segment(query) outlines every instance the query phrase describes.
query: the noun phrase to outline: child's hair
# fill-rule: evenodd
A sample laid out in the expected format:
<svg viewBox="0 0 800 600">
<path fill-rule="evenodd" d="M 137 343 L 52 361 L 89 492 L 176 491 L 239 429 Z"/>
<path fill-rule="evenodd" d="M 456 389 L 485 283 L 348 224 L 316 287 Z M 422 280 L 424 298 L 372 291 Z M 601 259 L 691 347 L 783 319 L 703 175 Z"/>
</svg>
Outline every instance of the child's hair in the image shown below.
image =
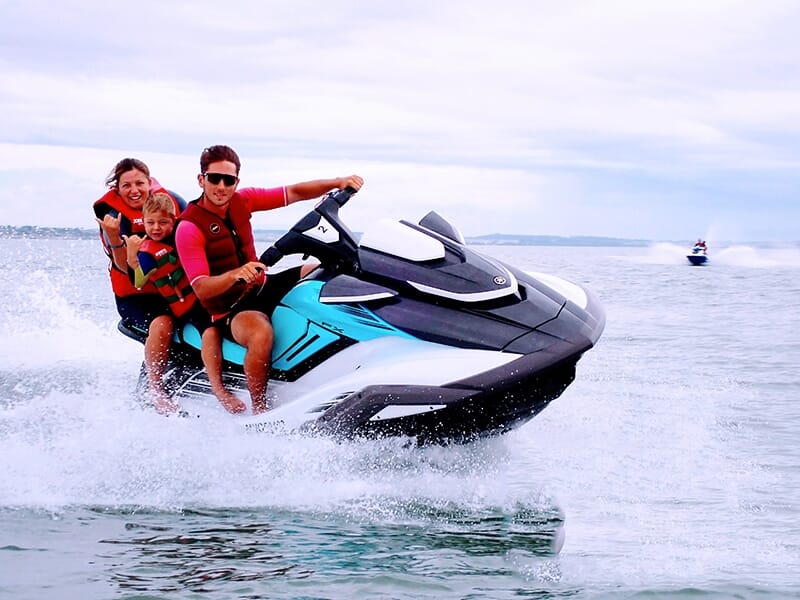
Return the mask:
<svg viewBox="0 0 800 600">
<path fill-rule="evenodd" d="M 176 214 L 174 202 L 168 194 L 162 192 L 158 192 L 148 197 L 143 206 L 142 210 L 143 214 L 158 212 L 167 214 L 173 218 L 176 218 Z"/>
</svg>

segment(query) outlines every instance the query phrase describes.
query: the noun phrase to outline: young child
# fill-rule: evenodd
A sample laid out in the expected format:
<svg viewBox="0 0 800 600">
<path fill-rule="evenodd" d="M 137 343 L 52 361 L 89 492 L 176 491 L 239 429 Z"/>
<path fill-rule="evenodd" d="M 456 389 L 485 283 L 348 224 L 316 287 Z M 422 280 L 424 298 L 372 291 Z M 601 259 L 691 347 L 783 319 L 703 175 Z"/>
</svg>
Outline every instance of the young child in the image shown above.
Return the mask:
<svg viewBox="0 0 800 600">
<path fill-rule="evenodd" d="M 167 194 L 155 193 L 145 201 L 142 210 L 146 237 L 130 236 L 126 238 L 128 266 L 132 269 L 134 285 L 139 289 L 149 281 L 153 283 L 168 304 L 171 314 L 158 316 L 157 319 L 169 319 L 169 324 L 164 329 L 169 331 L 169 336 L 162 337 L 150 350 L 146 347 L 145 364 L 156 410 L 165 414 L 175 412 L 178 407 L 168 396 L 163 385 L 163 377 L 173 333 L 176 322 L 191 322 L 202 332 L 201 354 L 213 392 L 227 411 L 234 413 L 243 412 L 247 407 L 242 401 L 224 387 L 222 376 L 222 338 L 218 329 L 210 326 L 210 317 L 197 300 L 179 260 L 174 241 L 174 231 L 176 219 L 174 204 Z"/>
</svg>

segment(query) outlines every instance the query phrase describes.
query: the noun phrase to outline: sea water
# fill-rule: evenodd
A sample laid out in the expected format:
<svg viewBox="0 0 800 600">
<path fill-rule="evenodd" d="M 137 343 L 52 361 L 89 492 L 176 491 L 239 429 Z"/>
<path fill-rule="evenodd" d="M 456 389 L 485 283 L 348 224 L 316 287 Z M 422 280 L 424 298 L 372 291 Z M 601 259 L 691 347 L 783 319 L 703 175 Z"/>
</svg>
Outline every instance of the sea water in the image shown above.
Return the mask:
<svg viewBox="0 0 800 600">
<path fill-rule="evenodd" d="M 537 418 L 508 436 L 462 446 L 419 448 L 399 440 L 339 442 L 326 439 L 245 433 L 232 416 L 195 420 L 162 417 L 141 407 L 132 395 L 142 358 L 142 346 L 119 334 L 103 256 L 96 241 L 1 239 L 0 248 L 0 490 L 0 598 L 473 598 L 800 598 L 800 384 L 796 370 L 800 361 L 800 251 L 796 248 L 712 247 L 709 266 L 689 267 L 684 248 L 669 243 L 638 248 L 486 246 L 478 249 L 522 268 L 556 274 L 592 288 L 606 308 L 608 325 L 598 345 L 579 361 L 575 382 Z"/>
</svg>

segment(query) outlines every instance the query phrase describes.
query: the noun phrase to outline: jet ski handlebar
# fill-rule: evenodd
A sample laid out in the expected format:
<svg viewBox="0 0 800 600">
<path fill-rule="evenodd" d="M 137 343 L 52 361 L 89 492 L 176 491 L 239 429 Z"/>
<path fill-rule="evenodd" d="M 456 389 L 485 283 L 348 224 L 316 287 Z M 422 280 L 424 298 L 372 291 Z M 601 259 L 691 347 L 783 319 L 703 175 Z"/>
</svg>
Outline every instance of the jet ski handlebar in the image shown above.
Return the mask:
<svg viewBox="0 0 800 600">
<path fill-rule="evenodd" d="M 260 255 L 259 261 L 268 266 L 272 266 L 278 262 L 284 255 L 275 245 L 271 246 Z"/>
<path fill-rule="evenodd" d="M 341 190 L 335 190 L 328 193 L 324 198 L 330 197 L 333 201 L 334 199 L 340 207 L 344 205 L 353 195 L 357 193 L 357 190 L 351 186 L 348 186 Z"/>
<path fill-rule="evenodd" d="M 338 211 L 358 190 L 349 186 L 343 189 L 339 189 L 329 192 L 317 203 L 313 209 L 303 217 L 288 231 L 261 254 L 259 261 L 270 267 L 286 256 L 294 254 L 313 255 L 323 262 L 352 263 L 357 260 L 357 243 L 353 234 L 339 218 Z M 333 236 L 331 230 L 335 230 L 337 235 Z"/>
</svg>

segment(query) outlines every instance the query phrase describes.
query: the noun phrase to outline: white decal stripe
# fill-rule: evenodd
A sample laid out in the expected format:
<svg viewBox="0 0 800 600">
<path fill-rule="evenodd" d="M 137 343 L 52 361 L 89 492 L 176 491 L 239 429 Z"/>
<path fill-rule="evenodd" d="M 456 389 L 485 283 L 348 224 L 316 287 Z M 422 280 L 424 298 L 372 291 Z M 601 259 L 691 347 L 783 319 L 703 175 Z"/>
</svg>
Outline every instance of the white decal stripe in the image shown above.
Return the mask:
<svg viewBox="0 0 800 600">
<path fill-rule="evenodd" d="M 576 284 L 553 275 L 538 272 L 526 271 L 526 273 L 554 290 L 581 308 L 586 309 L 588 305 L 588 298 L 586 293 L 580 286 Z"/>
<path fill-rule="evenodd" d="M 459 293 L 441 289 L 410 281 L 407 282 L 420 291 L 433 295 L 466 302 L 477 302 L 489 300 L 506 296 L 515 292 L 518 286 L 518 282 L 512 273 L 503 268 L 507 278 L 507 284 L 500 289 L 481 292 L 463 293 Z"/>
<path fill-rule="evenodd" d="M 328 244 L 338 242 L 340 238 L 339 233 L 324 217 L 321 217 L 317 225 L 303 232 L 303 234 L 309 237 Z"/>
<path fill-rule="evenodd" d="M 393 297 L 395 294 L 388 292 L 379 292 L 372 294 L 340 296 L 330 296 L 320 297 L 320 302 L 325 303 L 339 303 L 366 302 L 374 300 Z"/>
<path fill-rule="evenodd" d="M 397 418 L 439 410 L 447 406 L 436 404 L 435 405 L 427 404 L 425 405 L 391 405 L 387 406 L 370 418 L 370 421 L 377 421 Z"/>
</svg>

